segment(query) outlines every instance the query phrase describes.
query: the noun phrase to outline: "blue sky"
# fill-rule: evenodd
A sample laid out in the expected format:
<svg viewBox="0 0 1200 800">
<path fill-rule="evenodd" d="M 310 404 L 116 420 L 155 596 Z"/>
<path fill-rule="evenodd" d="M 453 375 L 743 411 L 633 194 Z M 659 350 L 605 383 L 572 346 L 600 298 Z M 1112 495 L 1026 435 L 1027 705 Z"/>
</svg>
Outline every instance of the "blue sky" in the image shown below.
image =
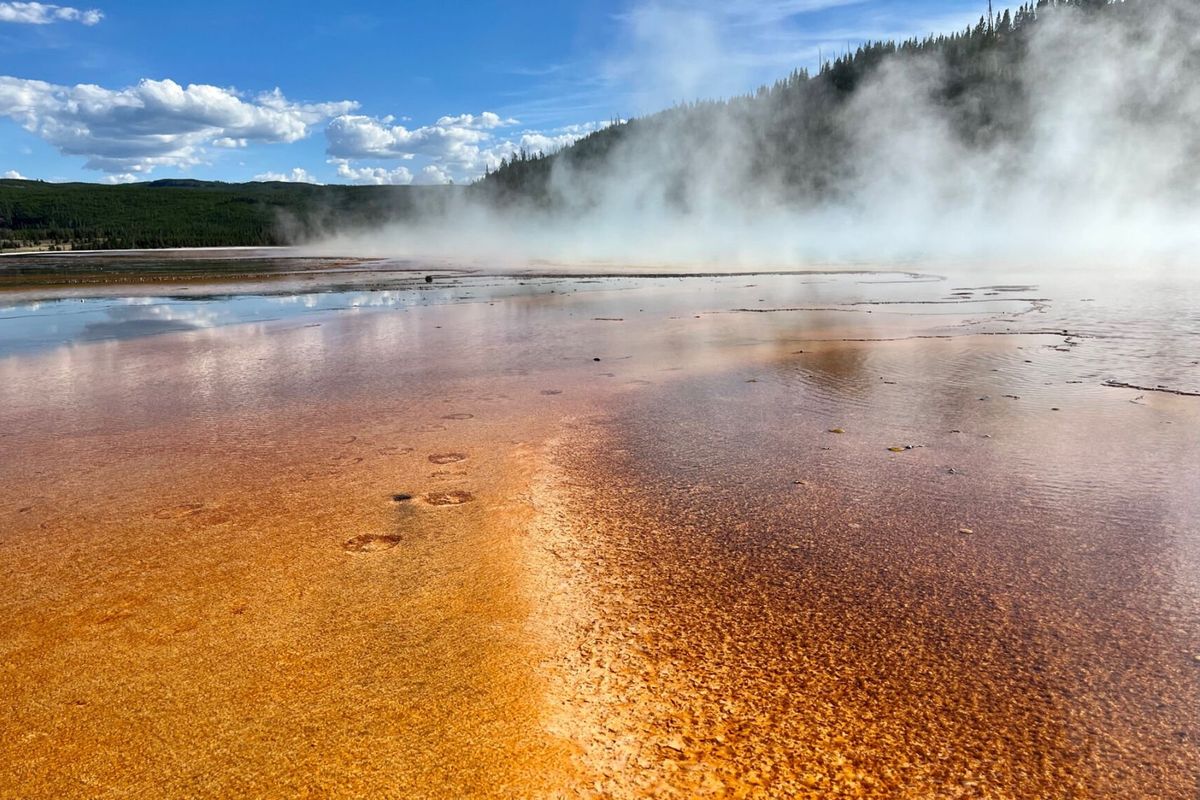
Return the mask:
<svg viewBox="0 0 1200 800">
<path fill-rule="evenodd" d="M 614 118 L 644 114 L 683 100 L 741 93 L 865 39 L 919 35 L 962 28 L 987 8 L 977 0 L 581 0 L 574 2 L 342 2 L 144 2 L 101 0 L 95 5 L 62 6 L 29 2 L 0 2 L 0 176 L 111 182 L 177 177 L 238 181 L 285 178 L 331 183 L 414 183 L 470 180 L 517 147 L 552 150 Z"/>
</svg>

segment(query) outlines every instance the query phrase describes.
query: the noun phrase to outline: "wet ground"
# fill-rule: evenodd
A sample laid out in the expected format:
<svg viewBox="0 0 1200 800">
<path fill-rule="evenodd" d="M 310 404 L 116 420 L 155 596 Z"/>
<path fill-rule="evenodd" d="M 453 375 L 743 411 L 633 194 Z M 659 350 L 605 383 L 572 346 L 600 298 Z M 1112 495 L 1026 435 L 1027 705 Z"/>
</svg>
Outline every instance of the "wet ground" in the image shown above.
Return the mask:
<svg viewBox="0 0 1200 800">
<path fill-rule="evenodd" d="M 166 293 L 126 286 L 9 286 L 0 300 L 0 428 L 1 694 L 0 795 L 27 797 L 170 795 L 1106 797 L 1195 797 L 1200 783 L 1200 438 L 1197 283 L 1179 277 L 934 271 L 664 276 L 601 276 L 380 268 L 388 288 L 372 289 L 314 270 L 306 286 L 242 277 L 195 289 L 175 275 Z"/>
</svg>

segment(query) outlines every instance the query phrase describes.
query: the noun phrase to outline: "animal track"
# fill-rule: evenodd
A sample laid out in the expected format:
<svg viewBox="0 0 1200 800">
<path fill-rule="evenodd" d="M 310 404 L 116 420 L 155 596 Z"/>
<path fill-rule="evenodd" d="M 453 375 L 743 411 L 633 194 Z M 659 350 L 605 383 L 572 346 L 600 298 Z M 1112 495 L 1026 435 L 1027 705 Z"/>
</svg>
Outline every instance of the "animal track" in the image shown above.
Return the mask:
<svg viewBox="0 0 1200 800">
<path fill-rule="evenodd" d="M 435 492 L 427 493 L 423 498 L 426 503 L 433 506 L 444 506 L 457 505 L 472 501 L 474 498 L 470 492 L 458 490 L 443 492 Z"/>
<path fill-rule="evenodd" d="M 401 536 L 393 534 L 361 534 L 343 542 L 343 549 L 349 552 L 373 552 L 393 548 L 401 542 Z"/>
<path fill-rule="evenodd" d="M 455 452 L 448 452 L 446 453 L 436 453 L 428 456 L 428 460 L 432 463 L 440 465 L 449 464 L 459 462 L 467 459 L 467 455 Z"/>
</svg>

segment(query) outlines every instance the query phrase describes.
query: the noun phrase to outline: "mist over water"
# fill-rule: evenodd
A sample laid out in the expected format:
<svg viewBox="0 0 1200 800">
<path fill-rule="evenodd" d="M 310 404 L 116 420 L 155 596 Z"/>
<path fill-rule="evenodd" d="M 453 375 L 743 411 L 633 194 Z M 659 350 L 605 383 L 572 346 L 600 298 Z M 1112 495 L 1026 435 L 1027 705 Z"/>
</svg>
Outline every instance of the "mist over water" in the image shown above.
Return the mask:
<svg viewBox="0 0 1200 800">
<path fill-rule="evenodd" d="M 1022 56 L 994 66 L 1010 91 L 987 91 L 946 100 L 953 66 L 935 54 L 886 58 L 822 124 L 833 121 L 821 147 L 798 150 L 778 141 L 777 105 L 745 99 L 697 109 L 676 109 L 631 123 L 600 164 L 554 159 L 544 202 L 492 198 L 471 190 L 415 221 L 334 233 L 308 245 L 313 251 L 346 255 L 437 257 L 523 266 L 531 261 L 694 266 L 717 269 L 790 268 L 841 262 L 967 262 L 984 265 L 1190 267 L 1200 244 L 1200 21 L 1200 6 L 1185 0 L 1141 1 L 1131 13 L 1086 13 L 1073 8 L 1045 9 L 1027 31 Z M 706 58 L 705 52 L 664 45 L 650 76 L 695 75 L 689 65 Z M 662 63 L 663 53 L 679 56 L 677 70 Z M 720 41 L 698 36 L 710 48 L 719 59 Z M 640 36 L 654 36 L 654 28 L 642 25 Z"/>
</svg>

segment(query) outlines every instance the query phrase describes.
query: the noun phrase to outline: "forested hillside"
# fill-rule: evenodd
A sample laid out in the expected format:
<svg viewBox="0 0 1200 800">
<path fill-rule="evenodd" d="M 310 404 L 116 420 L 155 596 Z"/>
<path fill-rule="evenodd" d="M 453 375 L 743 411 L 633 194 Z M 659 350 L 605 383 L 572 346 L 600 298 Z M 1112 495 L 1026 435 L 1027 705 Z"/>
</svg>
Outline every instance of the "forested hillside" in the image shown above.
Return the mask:
<svg viewBox="0 0 1200 800">
<path fill-rule="evenodd" d="M 1081 26 L 1095 14 L 1134 22 L 1158 0 L 1037 0 L 1013 10 L 998 10 L 964 31 L 899 42 L 871 42 L 824 62 L 815 75 L 802 68 L 751 94 L 724 100 L 702 100 L 605 128 L 554 154 L 520 152 L 471 188 L 473 193 L 504 204 L 524 201 L 543 207 L 588 203 L 589 181 L 634 164 L 636 173 L 653 175 L 653 183 L 667 200 L 684 206 L 696 197 L 696 186 L 713 184 L 704 171 L 737 169 L 739 175 L 725 182 L 724 188 L 769 184 L 777 195 L 799 202 L 818 202 L 836 196 L 863 167 L 854 161 L 855 143 L 866 137 L 905 133 L 905 129 L 866 131 L 854 127 L 868 115 L 851 118 L 847 110 L 865 84 L 885 70 L 902 64 L 929 64 L 920 95 L 966 146 L 985 146 L 1003 138 L 1017 143 L 1031 121 L 1027 106 L 1032 87 L 1025 65 L 1029 39 L 1047 17 Z M 872 120 L 879 128 L 894 121 L 877 117 Z"/>
<path fill-rule="evenodd" d="M 290 243 L 346 224 L 363 225 L 411 217 L 419 206 L 435 208 L 455 187 L 369 186 L 322 186 L 299 183 L 255 183 L 235 184 L 179 180 L 112 186 L 81 183 L 59 184 L 20 180 L 0 180 L 0 250 L 39 246 L 68 247 L 74 249 L 109 249 L 199 246 L 266 246 Z"/>
</svg>

